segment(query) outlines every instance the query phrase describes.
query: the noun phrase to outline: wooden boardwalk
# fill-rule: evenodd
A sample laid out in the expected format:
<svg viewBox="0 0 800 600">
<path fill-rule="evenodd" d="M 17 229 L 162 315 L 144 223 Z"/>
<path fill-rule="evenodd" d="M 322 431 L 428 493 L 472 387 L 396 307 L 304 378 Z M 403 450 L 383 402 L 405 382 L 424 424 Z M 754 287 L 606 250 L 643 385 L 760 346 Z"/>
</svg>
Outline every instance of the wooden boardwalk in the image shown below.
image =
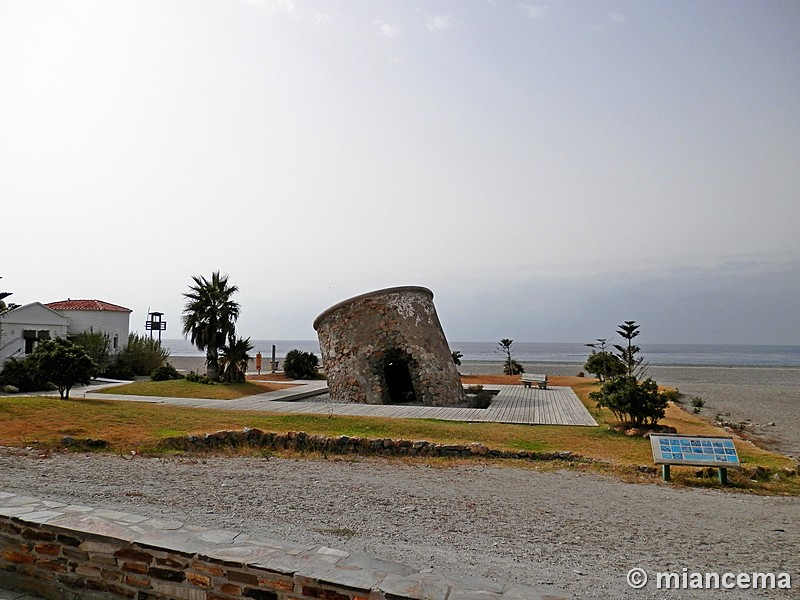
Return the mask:
<svg viewBox="0 0 800 600">
<path fill-rule="evenodd" d="M 488 409 L 421 406 L 389 405 L 378 405 L 347 403 L 313 402 L 313 398 L 291 401 L 291 394 L 266 393 L 234 400 L 220 400 L 129 396 L 89 393 L 85 397 L 161 403 L 190 407 L 235 410 L 247 410 L 291 414 L 312 414 L 398 418 L 431 419 L 470 422 L 489 422 L 536 425 L 563 425 L 596 426 L 598 425 L 570 387 L 551 387 L 545 390 L 534 388 L 526 388 L 521 385 L 487 385 L 487 389 L 500 390 Z M 317 383 L 318 391 L 324 391 L 324 384 Z"/>
</svg>

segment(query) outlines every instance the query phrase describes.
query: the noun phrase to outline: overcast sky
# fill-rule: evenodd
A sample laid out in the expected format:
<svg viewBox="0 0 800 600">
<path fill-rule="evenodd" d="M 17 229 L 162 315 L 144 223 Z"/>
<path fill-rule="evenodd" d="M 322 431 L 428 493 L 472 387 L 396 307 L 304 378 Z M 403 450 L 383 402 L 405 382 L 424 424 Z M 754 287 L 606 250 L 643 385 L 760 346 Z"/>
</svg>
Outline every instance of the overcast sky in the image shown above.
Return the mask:
<svg viewBox="0 0 800 600">
<path fill-rule="evenodd" d="M 429 286 L 449 340 L 480 341 L 583 342 L 612 335 L 617 324 L 631 318 L 642 324 L 642 342 L 800 344 L 800 3 L 795 0 L 642 2 L 227 0 L 53 2 L 0 0 L 0 288 L 16 303 L 95 297 L 133 309 L 131 328 L 142 332 L 148 308 L 166 313 L 167 337 L 180 337 L 180 317 L 191 276 L 222 270 L 240 289 L 239 334 L 257 339 L 314 339 L 313 318 L 336 301 L 396 284 Z"/>
</svg>

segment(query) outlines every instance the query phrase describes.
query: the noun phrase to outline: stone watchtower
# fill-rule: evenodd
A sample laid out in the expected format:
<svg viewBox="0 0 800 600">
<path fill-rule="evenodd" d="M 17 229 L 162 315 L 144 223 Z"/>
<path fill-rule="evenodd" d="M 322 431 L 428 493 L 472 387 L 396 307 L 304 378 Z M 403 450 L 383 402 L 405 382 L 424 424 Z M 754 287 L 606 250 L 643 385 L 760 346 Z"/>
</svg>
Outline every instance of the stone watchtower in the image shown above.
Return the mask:
<svg viewBox="0 0 800 600">
<path fill-rule="evenodd" d="M 357 296 L 332 306 L 317 317 L 313 325 L 317 332 L 331 397 L 338 401 L 374 404 L 420 402 L 429 405 L 448 405 L 462 403 L 465 399 L 463 387 L 433 304 L 433 293 L 425 287 L 408 286 L 384 289 Z"/>
</svg>

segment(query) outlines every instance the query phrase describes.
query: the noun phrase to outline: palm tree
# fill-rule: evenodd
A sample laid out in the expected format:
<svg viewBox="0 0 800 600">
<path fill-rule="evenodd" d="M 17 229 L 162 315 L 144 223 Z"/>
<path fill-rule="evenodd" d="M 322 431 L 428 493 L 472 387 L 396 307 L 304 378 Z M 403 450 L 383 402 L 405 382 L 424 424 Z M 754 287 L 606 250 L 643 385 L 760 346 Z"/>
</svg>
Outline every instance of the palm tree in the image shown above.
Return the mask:
<svg viewBox="0 0 800 600">
<path fill-rule="evenodd" d="M 248 364 L 252 357 L 248 354 L 254 347 L 250 342 L 250 338 L 244 339 L 240 337 L 235 339 L 231 339 L 229 343 L 221 348 L 222 355 L 219 361 L 220 366 L 222 369 L 222 377 L 223 381 L 233 383 L 244 382 Z"/>
<path fill-rule="evenodd" d="M 222 276 L 218 271 L 212 273 L 210 281 L 201 276 L 192 276 L 195 285 L 190 286 L 190 291 L 184 294 L 186 302 L 183 312 L 183 335 L 190 335 L 190 340 L 197 348 L 206 351 L 207 377 L 212 380 L 219 380 L 219 351 L 227 342 L 234 339 L 235 331 L 235 323 L 239 316 L 240 306 L 230 298 L 239 290 L 237 286 L 228 284 L 228 275 Z"/>
</svg>

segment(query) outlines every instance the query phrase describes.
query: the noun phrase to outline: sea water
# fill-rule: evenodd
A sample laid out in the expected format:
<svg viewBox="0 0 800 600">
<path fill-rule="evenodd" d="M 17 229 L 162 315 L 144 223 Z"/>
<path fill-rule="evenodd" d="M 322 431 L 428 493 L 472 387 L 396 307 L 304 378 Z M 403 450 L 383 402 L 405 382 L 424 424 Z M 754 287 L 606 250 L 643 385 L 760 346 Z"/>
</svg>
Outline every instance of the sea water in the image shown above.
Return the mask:
<svg viewBox="0 0 800 600">
<path fill-rule="evenodd" d="M 772 345 L 641 344 L 641 355 L 648 364 L 656 366 L 724 366 L 776 367 L 800 367 L 800 346 Z M 515 342 L 512 347 L 512 355 L 515 360 L 526 363 L 583 364 L 592 350 L 582 343 L 545 343 Z M 463 362 L 502 362 L 506 357 L 498 348 L 497 342 L 450 342 L 450 349 L 461 352 Z M 252 355 L 259 352 L 266 358 L 271 356 L 273 344 L 277 358 L 282 358 L 292 349 L 314 353 L 320 356 L 320 348 L 317 340 L 250 340 L 254 347 Z M 185 339 L 166 339 L 162 343 L 172 356 L 201 356 L 205 355 Z"/>
</svg>

